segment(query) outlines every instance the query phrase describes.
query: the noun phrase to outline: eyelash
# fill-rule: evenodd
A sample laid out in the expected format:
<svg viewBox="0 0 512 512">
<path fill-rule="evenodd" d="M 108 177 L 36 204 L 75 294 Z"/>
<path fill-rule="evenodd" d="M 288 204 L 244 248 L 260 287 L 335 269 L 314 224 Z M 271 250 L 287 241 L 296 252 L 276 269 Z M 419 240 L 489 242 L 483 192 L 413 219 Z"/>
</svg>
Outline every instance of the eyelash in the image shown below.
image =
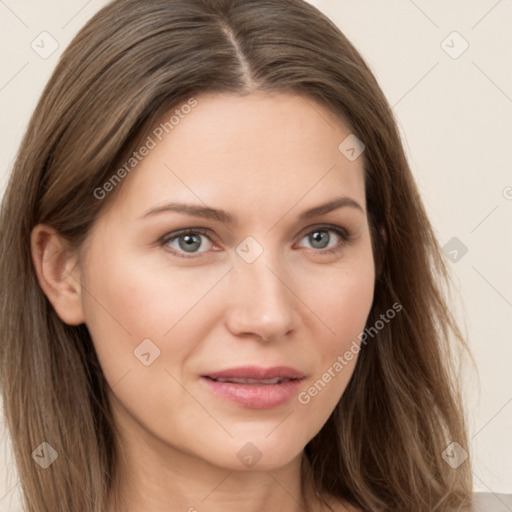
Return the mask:
<svg viewBox="0 0 512 512">
<path fill-rule="evenodd" d="M 300 237 L 300 241 L 306 236 L 315 232 L 327 232 L 331 231 L 336 233 L 340 237 L 341 241 L 338 245 L 333 248 L 327 249 L 320 249 L 316 250 L 312 248 L 313 251 L 319 254 L 325 255 L 338 253 L 353 240 L 353 236 L 345 229 L 337 226 L 329 225 L 321 225 L 306 232 Z M 208 237 L 212 243 L 214 243 L 209 236 L 210 231 L 202 228 L 189 228 L 167 234 L 159 240 L 159 245 L 162 247 L 183 235 L 192 234 L 198 234 Z M 176 256 L 189 259 L 197 257 L 201 255 L 201 252 L 195 253 L 188 253 L 176 251 L 174 248 L 167 252 L 169 252 Z"/>
</svg>

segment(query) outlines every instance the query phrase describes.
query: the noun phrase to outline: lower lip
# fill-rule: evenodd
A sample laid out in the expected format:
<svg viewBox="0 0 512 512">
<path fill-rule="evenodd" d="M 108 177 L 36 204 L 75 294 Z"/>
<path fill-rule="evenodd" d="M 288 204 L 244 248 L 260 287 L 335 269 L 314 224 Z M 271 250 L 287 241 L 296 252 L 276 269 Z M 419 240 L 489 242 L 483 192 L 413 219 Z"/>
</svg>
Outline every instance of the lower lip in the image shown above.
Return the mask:
<svg viewBox="0 0 512 512">
<path fill-rule="evenodd" d="M 251 385 L 226 382 L 220 382 L 204 377 L 202 379 L 210 389 L 217 395 L 249 408 L 260 409 L 268 409 L 280 406 L 288 401 L 298 394 L 299 387 L 303 379 L 296 379 L 278 384 L 263 385 L 253 384 Z"/>
</svg>

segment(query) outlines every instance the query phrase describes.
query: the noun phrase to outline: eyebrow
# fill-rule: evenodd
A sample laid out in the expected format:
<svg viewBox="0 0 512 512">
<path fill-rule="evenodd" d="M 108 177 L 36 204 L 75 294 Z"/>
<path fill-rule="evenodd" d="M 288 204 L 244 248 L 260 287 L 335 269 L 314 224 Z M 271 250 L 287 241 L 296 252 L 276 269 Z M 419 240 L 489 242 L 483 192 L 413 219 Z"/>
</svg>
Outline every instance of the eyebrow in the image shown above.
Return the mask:
<svg viewBox="0 0 512 512">
<path fill-rule="evenodd" d="M 147 209 L 138 219 L 142 219 L 162 213 L 167 212 L 175 212 L 201 218 L 215 220 L 227 224 L 233 224 L 237 221 L 233 215 L 223 210 L 209 207 L 182 203 L 173 202 Z M 333 199 L 321 205 L 308 209 L 300 214 L 299 220 L 303 221 L 316 216 L 328 213 L 337 209 L 344 207 L 350 207 L 358 210 L 364 213 L 363 209 L 359 203 L 350 197 L 342 196 Z"/>
</svg>

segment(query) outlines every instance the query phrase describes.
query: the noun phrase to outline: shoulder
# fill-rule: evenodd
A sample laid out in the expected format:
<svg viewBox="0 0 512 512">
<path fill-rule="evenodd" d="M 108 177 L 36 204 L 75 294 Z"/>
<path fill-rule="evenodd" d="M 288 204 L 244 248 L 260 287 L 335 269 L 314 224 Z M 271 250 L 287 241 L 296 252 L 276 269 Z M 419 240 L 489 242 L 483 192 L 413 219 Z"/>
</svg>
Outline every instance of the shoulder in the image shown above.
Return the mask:
<svg viewBox="0 0 512 512">
<path fill-rule="evenodd" d="M 500 494 L 484 492 L 474 492 L 474 505 L 473 512 L 500 512 L 512 510 L 512 494 Z"/>
<path fill-rule="evenodd" d="M 512 510 L 512 494 L 502 494 L 490 493 L 474 492 L 474 502 L 471 512 L 505 512 Z M 363 512 L 359 509 L 354 507 L 334 496 L 328 495 L 325 499 L 334 512 Z"/>
</svg>

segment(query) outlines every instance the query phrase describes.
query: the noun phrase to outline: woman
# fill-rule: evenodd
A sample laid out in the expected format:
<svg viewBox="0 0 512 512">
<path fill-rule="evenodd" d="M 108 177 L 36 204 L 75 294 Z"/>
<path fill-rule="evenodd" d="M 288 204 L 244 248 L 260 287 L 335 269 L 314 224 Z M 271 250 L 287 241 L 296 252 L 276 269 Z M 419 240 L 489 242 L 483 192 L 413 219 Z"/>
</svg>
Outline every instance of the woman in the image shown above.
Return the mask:
<svg viewBox="0 0 512 512">
<path fill-rule="evenodd" d="M 1 228 L 1 379 L 5 410 L 27 511 L 210 511 L 223 510 L 446 511 L 470 508 L 472 486 L 466 427 L 453 367 L 454 353 L 467 349 L 440 290 L 449 277 L 409 168 L 390 108 L 365 62 L 334 24 L 303 0 L 124 0 L 112 2 L 87 23 L 64 53 L 39 102 L 19 152 L 5 196 Z"/>
</svg>

